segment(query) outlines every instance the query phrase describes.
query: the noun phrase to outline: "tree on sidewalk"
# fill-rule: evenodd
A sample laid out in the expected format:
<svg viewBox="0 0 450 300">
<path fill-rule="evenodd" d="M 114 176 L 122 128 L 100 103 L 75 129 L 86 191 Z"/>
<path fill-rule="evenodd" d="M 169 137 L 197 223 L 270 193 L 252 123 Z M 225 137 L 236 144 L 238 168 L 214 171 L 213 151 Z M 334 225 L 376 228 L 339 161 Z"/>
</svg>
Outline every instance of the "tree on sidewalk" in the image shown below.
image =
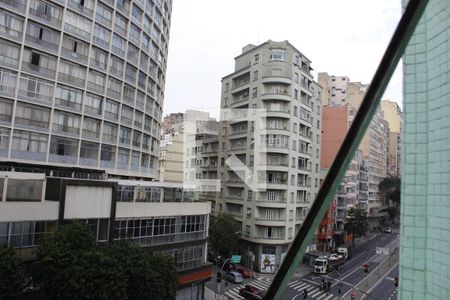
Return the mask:
<svg viewBox="0 0 450 300">
<path fill-rule="evenodd" d="M 177 284 L 176 266 L 173 258 L 162 255 L 155 255 L 128 241 L 121 241 L 97 244 L 91 228 L 87 225 L 79 223 L 60 226 L 54 237 L 45 241 L 37 250 L 37 260 L 33 268 L 33 282 L 45 293 L 46 299 L 100 299 L 126 299 L 130 300 L 147 299 L 175 299 Z"/>
<path fill-rule="evenodd" d="M 387 212 L 391 220 L 394 220 L 395 217 L 399 215 L 400 208 L 401 188 L 401 178 L 396 176 L 390 176 L 383 179 L 379 184 L 379 189 L 384 199 L 384 201 L 387 207 L 379 212 Z"/>
<path fill-rule="evenodd" d="M 351 233 L 352 235 L 352 243 L 354 247 L 355 239 L 364 236 L 367 231 L 368 225 L 368 220 L 367 211 L 363 209 L 353 207 L 348 210 L 347 215 L 347 223 L 345 224 L 346 230 L 346 231 Z"/>
<path fill-rule="evenodd" d="M 238 244 L 239 241 L 241 228 L 239 224 L 233 217 L 233 216 L 227 213 L 221 213 L 211 219 L 209 238 L 211 245 L 212 249 L 215 251 L 216 255 L 221 255 L 226 257 L 230 256 L 233 250 Z"/>
<path fill-rule="evenodd" d="M 23 266 L 21 262 L 15 255 L 14 250 L 5 246 L 0 246 L 0 299 L 14 299 L 20 295 L 21 291 L 24 286 L 24 270 Z"/>
</svg>

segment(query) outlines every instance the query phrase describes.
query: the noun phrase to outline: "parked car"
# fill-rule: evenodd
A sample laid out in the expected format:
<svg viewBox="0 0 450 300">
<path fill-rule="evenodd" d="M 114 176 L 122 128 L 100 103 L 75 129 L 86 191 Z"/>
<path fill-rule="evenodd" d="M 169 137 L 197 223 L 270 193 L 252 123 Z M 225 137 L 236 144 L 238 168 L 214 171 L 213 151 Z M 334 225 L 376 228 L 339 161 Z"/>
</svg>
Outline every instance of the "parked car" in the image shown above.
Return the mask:
<svg viewBox="0 0 450 300">
<path fill-rule="evenodd" d="M 385 230 L 386 233 L 392 233 L 392 228 L 390 227 L 386 227 Z"/>
<path fill-rule="evenodd" d="M 264 291 L 257 288 L 248 284 L 239 290 L 239 295 L 245 298 L 245 299 L 254 300 L 261 300 L 264 293 Z"/>
<path fill-rule="evenodd" d="M 239 272 L 243 277 L 244 278 L 251 278 L 252 274 L 251 273 L 248 269 L 242 266 L 235 266 L 235 271 Z"/>
<path fill-rule="evenodd" d="M 235 271 L 228 271 L 225 276 L 226 280 L 227 280 L 233 283 L 241 283 L 243 282 L 243 278 L 241 274 Z"/>
</svg>

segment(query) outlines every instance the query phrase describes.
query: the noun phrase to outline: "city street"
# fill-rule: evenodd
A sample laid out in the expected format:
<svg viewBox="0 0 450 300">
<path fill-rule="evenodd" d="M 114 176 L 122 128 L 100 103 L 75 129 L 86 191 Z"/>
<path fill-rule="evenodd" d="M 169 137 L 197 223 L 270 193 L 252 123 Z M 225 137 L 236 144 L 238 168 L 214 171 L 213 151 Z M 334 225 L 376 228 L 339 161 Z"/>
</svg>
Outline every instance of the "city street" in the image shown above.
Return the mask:
<svg viewBox="0 0 450 300">
<path fill-rule="evenodd" d="M 393 260 L 388 274 L 378 273 L 377 266 L 383 263 L 391 265 L 390 257 L 386 254 L 381 254 L 376 252 L 377 247 L 382 248 L 391 244 L 393 248 L 398 240 L 398 229 L 391 233 L 372 233 L 367 242 L 354 249 L 352 254 L 352 258 L 337 270 L 322 276 L 322 275 L 312 273 L 303 277 L 293 278 L 290 282 L 282 299 L 303 299 L 303 292 L 306 288 L 308 292 L 308 299 L 326 300 L 337 299 L 340 295 L 344 299 L 350 299 L 350 294 L 354 286 L 365 287 L 372 297 L 364 296 L 364 299 L 396 299 L 396 289 L 393 282 L 393 278 L 398 276 L 398 261 Z M 245 299 L 238 294 L 240 288 L 246 284 L 250 284 L 261 289 L 266 289 L 270 284 L 268 277 L 256 276 L 256 278 L 251 280 L 245 278 L 244 283 L 238 284 L 227 282 L 227 286 L 222 282 L 222 294 L 229 299 Z M 323 276 L 327 281 L 331 281 L 331 288 L 329 292 L 320 289 L 320 283 Z M 368 278 L 373 273 L 378 281 L 371 290 Z M 207 284 L 210 289 L 215 290 L 217 281 L 213 280 Z M 368 263 L 369 267 L 369 272 L 365 273 L 362 268 L 363 263 Z M 357 299 L 361 299 L 360 295 Z"/>
</svg>

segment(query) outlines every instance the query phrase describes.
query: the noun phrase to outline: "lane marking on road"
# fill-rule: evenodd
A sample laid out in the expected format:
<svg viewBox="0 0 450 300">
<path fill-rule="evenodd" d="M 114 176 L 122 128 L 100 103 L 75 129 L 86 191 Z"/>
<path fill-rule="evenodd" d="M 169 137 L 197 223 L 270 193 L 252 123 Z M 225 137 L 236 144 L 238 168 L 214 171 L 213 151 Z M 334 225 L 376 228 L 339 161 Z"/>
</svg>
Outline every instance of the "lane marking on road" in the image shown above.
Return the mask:
<svg viewBox="0 0 450 300">
<path fill-rule="evenodd" d="M 323 291 L 319 290 L 317 291 L 316 291 L 312 293 L 311 292 L 311 297 L 315 297 L 318 296 L 318 295 L 323 293 Z"/>
<path fill-rule="evenodd" d="M 291 287 L 291 288 L 296 289 L 304 286 L 308 284 L 301 282 L 292 286 Z"/>
<path fill-rule="evenodd" d="M 386 276 L 381 278 L 365 293 L 370 294 L 381 282 L 381 281 L 385 280 L 385 279 Z M 394 268 L 398 267 L 399 263 L 398 261 L 397 263 L 393 264 L 395 265 L 391 267 L 385 274 L 390 274 Z M 363 296 L 362 300 L 364 298 Z"/>
<path fill-rule="evenodd" d="M 231 290 L 227 290 L 229 291 L 225 292 L 225 296 L 226 295 L 229 297 L 231 297 L 231 299 L 245 299 L 245 298 L 241 296 L 237 293 Z"/>
<path fill-rule="evenodd" d="M 298 282 L 300 281 L 298 280 L 296 280 L 291 282 L 287 285 L 289 286 L 293 285 Z"/>
</svg>

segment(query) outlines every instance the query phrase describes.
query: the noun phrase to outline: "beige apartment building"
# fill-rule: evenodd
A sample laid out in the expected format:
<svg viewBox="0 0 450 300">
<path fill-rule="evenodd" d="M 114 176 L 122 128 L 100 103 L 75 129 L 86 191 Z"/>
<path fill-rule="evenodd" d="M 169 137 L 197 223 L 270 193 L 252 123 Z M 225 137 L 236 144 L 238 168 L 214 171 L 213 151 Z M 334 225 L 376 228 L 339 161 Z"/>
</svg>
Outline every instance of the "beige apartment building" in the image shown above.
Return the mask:
<svg viewBox="0 0 450 300">
<path fill-rule="evenodd" d="M 389 152 L 388 156 L 387 169 L 388 175 L 395 176 L 400 176 L 401 172 L 401 148 L 402 138 L 403 118 L 403 114 L 398 104 L 395 102 L 387 100 L 381 100 L 381 108 L 384 114 L 384 118 L 388 123 L 390 131 L 389 142 Z"/>
<path fill-rule="evenodd" d="M 321 86 L 315 82 L 311 72 L 311 61 L 287 41 L 275 42 L 270 40 L 257 46 L 249 45 L 243 48 L 242 53 L 235 58 L 235 71 L 222 79 L 222 95 L 221 100 L 222 118 L 219 139 L 219 171 L 222 190 L 217 199 L 215 211 L 231 213 L 242 226 L 242 240 L 240 244 L 244 262 L 261 272 L 272 273 L 276 271 L 296 232 L 300 227 L 318 191 L 319 178 L 321 121 Z"/>
<path fill-rule="evenodd" d="M 379 108 L 376 113 L 365 136 L 361 142 L 359 149 L 362 153 L 363 157 L 367 162 L 368 176 L 368 208 L 369 216 L 374 218 L 372 225 L 375 226 L 378 218 L 384 215 L 379 212 L 383 207 L 382 198 L 379 192 L 378 186 L 381 180 L 387 176 L 387 169 L 389 141 L 389 126 L 383 115 L 383 111 Z M 347 76 L 336 76 L 325 73 L 318 73 L 318 82 L 324 87 L 324 94 L 329 95 L 328 105 L 341 105 L 350 104 L 355 110 L 355 115 L 361 104 L 369 85 L 358 82 L 351 82 Z"/>
</svg>

